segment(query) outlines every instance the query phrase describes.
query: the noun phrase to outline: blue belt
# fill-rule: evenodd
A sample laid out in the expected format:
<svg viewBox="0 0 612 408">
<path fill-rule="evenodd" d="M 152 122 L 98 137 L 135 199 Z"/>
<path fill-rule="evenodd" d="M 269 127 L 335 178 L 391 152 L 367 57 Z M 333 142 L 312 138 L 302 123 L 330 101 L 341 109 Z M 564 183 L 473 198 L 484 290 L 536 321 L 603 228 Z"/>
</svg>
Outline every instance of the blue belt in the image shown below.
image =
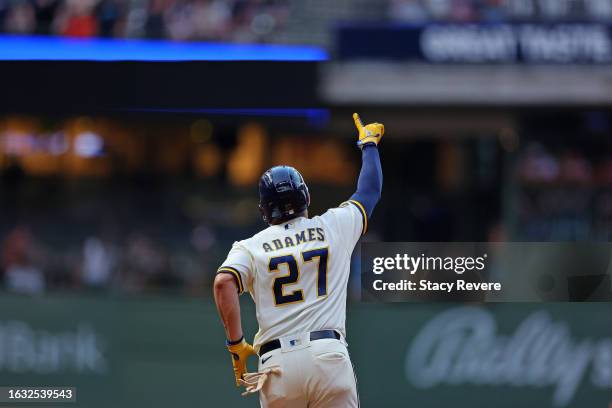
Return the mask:
<svg viewBox="0 0 612 408">
<path fill-rule="evenodd" d="M 323 339 L 335 339 L 339 340 L 341 337 L 337 331 L 333 330 L 321 330 L 319 331 L 314 331 L 310 333 L 310 341 L 318 340 Z M 261 346 L 258 353 L 260 357 L 269 352 L 277 349 L 281 347 L 281 343 L 279 339 L 275 339 L 265 343 Z"/>
</svg>

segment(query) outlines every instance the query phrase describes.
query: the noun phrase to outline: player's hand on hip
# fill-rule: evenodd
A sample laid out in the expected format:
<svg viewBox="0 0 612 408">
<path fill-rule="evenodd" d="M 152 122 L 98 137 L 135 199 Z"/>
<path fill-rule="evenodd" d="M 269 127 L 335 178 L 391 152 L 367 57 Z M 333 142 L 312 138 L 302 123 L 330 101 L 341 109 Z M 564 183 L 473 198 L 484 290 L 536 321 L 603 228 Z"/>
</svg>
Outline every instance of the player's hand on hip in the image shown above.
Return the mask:
<svg viewBox="0 0 612 408">
<path fill-rule="evenodd" d="M 363 149 L 366 145 L 373 145 L 377 146 L 382 138 L 384 134 L 384 125 L 380 123 L 372 123 L 364 126 L 358 114 L 354 112 L 353 118 L 358 131 L 358 140 L 357 144 L 359 148 Z"/>
<path fill-rule="evenodd" d="M 253 347 L 245 341 L 244 336 L 239 342 L 231 343 L 226 343 L 227 349 L 231 353 L 232 359 L 232 363 L 235 376 L 236 386 L 240 386 L 239 380 L 243 378 L 243 376 L 247 371 L 247 360 L 249 356 L 255 354 Z"/>
</svg>

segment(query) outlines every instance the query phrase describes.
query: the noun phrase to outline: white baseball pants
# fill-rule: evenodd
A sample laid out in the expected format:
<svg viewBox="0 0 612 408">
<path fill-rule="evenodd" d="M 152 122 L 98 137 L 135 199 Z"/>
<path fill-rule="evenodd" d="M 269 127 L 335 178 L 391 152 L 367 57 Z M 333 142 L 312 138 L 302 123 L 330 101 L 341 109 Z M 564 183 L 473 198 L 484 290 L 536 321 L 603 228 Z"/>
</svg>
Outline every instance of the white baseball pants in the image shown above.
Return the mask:
<svg viewBox="0 0 612 408">
<path fill-rule="evenodd" d="M 346 346 L 342 340 L 330 339 L 322 339 L 310 341 L 309 332 L 305 334 L 281 338 L 281 348 L 269 352 L 261 356 L 259 363 L 259 371 L 272 366 L 279 366 L 281 370 L 281 375 L 270 375 L 260 393 L 261 408 L 330 408 L 334 407 L 351 408 L 357 408 L 359 404 L 356 381 L 351 361 Z"/>
</svg>

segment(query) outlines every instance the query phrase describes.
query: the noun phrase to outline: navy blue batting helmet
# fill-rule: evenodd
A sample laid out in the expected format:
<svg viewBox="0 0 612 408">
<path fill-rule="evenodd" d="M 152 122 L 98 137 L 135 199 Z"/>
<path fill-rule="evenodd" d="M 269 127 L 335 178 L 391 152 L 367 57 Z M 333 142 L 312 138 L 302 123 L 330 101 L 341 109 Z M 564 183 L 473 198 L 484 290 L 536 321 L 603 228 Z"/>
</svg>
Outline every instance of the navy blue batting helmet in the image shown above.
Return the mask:
<svg viewBox="0 0 612 408">
<path fill-rule="evenodd" d="M 259 193 L 260 195 L 259 206 L 264 221 L 269 224 L 281 223 L 290 220 L 305 211 L 308 207 L 310 203 L 310 195 L 306 184 L 302 176 L 295 168 L 288 166 L 275 166 L 264 173 L 261 178 L 259 184 Z"/>
</svg>

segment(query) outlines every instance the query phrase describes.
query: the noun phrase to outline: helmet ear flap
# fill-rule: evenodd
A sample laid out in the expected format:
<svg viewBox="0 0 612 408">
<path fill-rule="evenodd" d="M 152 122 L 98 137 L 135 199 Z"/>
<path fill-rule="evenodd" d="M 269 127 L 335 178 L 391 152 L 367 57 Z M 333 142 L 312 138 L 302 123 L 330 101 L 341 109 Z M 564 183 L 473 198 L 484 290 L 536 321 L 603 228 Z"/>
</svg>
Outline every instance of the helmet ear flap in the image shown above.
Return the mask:
<svg viewBox="0 0 612 408">
<path fill-rule="evenodd" d="M 263 220 L 265 223 L 269 223 L 267 214 L 264 208 L 261 203 L 258 206 L 258 208 Z"/>
</svg>

